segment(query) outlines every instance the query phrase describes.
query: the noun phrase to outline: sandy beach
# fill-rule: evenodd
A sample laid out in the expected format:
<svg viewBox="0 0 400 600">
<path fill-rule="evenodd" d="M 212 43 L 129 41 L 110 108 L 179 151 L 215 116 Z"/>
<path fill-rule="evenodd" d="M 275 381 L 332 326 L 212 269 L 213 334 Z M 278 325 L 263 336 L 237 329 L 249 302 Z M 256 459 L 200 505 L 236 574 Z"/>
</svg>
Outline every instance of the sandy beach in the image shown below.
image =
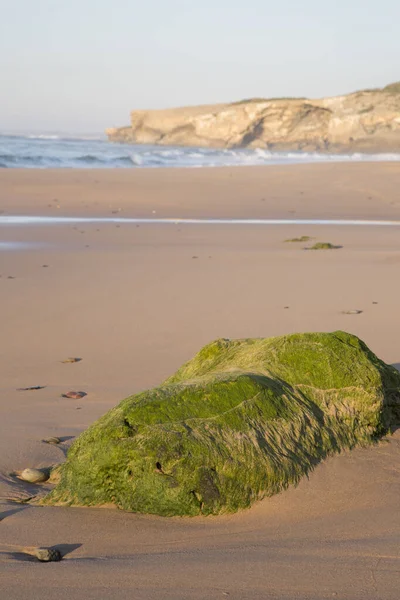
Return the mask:
<svg viewBox="0 0 400 600">
<path fill-rule="evenodd" d="M 400 580 L 399 431 L 374 446 L 327 459 L 296 487 L 235 515 L 203 518 L 162 518 L 101 509 L 32 506 L 23 501 L 50 488 L 50 484 L 36 486 L 21 482 L 10 474 L 26 467 L 46 467 L 61 462 L 76 435 L 126 396 L 157 385 L 213 338 L 267 337 L 294 332 L 345 330 L 360 336 L 381 359 L 400 368 L 399 272 L 400 260 L 400 226 L 279 225 L 275 226 L 99 223 L 47 225 L 0 225 L 0 303 L 2 322 L 0 405 L 0 545 L 1 599 L 18 600 L 29 597 L 50 600 L 132 599 L 195 600 L 228 597 L 233 600 L 326 600 L 398 600 Z M 14 215 L 98 217 L 191 218 L 354 219 L 400 221 L 400 163 L 385 162 L 204 169 L 66 170 L 0 170 L 0 217 Z M 65 554 L 62 563 L 41 565 L 22 552 L 29 546 L 57 546 Z M 287 239 L 304 235 L 342 247 L 333 251 L 305 251 L 309 243 L 284 243 Z M 88 396 L 77 401 L 60 397 L 70 389 L 84 390 Z M 44 445 L 42 438 L 60 436 L 61 446 Z M 81 357 L 77 364 L 63 364 L 66 357 Z M 28 386 L 45 386 L 38 391 L 17 391 Z M 361 314 L 342 314 L 357 309 Z"/>
</svg>

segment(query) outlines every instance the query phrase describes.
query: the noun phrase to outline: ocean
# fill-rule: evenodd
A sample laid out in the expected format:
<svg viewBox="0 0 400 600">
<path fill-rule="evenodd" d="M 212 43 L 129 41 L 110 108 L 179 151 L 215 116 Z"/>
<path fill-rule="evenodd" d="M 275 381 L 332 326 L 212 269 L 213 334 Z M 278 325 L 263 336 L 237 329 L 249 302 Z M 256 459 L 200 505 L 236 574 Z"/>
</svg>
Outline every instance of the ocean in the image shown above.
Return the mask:
<svg viewBox="0 0 400 600">
<path fill-rule="evenodd" d="M 198 167 L 268 165 L 324 162 L 369 161 L 400 161 L 400 153 L 376 154 L 359 154 L 334 155 L 318 153 L 284 152 L 275 152 L 259 149 L 215 149 L 123 144 L 109 142 L 101 137 L 75 137 L 63 135 L 0 135 L 0 168 L 131 168 L 146 167 L 150 168 L 165 167 Z"/>
</svg>

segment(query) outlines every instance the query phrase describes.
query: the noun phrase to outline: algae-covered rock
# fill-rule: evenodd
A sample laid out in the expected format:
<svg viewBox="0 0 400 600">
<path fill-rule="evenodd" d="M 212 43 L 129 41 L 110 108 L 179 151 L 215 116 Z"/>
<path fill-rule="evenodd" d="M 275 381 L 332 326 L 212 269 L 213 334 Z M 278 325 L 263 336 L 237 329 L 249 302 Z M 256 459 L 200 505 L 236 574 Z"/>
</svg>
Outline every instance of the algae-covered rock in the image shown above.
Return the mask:
<svg viewBox="0 0 400 600">
<path fill-rule="evenodd" d="M 358 337 L 343 332 L 298 334 L 266 339 L 218 340 L 206 346 L 161 386 L 129 397 L 97 421 L 75 441 L 61 470 L 61 481 L 43 502 L 50 504 L 93 505 L 114 504 L 124 510 L 163 515 L 192 515 L 231 512 L 250 506 L 256 500 L 278 492 L 300 479 L 328 454 L 370 442 L 390 428 L 400 404 L 400 373 L 377 358 Z"/>
</svg>

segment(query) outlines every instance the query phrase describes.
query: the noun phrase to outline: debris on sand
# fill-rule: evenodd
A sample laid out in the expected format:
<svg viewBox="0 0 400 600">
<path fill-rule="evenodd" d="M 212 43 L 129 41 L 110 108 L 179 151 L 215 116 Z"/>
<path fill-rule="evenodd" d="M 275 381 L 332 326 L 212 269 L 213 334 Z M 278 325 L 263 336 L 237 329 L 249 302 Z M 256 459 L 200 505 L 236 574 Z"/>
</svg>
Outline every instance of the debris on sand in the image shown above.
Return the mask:
<svg viewBox="0 0 400 600">
<path fill-rule="evenodd" d="M 62 395 L 62 397 L 65 398 L 76 399 L 80 399 L 86 396 L 87 394 L 86 392 L 80 391 L 70 391 Z"/>
<path fill-rule="evenodd" d="M 335 245 L 328 242 L 318 242 L 309 248 L 304 248 L 307 250 L 324 250 L 339 249 L 343 247 L 339 245 Z"/>
<path fill-rule="evenodd" d="M 291 243 L 306 242 L 310 241 L 315 238 L 308 236 L 304 235 L 304 236 L 299 237 L 285 240 L 285 243 Z"/>
<path fill-rule="evenodd" d="M 28 386 L 30 387 L 21 388 L 17 388 L 17 391 L 27 391 L 38 390 L 45 389 L 46 386 Z"/>
<path fill-rule="evenodd" d="M 78 357 L 68 357 L 68 358 L 61 361 L 61 362 L 65 364 L 66 363 L 76 363 L 82 361 L 82 358 Z"/>
</svg>

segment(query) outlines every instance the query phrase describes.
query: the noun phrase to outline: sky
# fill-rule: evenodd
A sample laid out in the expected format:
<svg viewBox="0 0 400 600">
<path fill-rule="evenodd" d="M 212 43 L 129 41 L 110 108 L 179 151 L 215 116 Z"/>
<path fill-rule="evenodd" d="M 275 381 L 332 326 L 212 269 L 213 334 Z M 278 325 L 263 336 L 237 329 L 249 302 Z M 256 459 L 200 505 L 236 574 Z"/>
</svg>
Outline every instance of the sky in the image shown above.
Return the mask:
<svg viewBox="0 0 400 600">
<path fill-rule="evenodd" d="M 380 87 L 400 79 L 400 0 L 272 0 L 31 0 L 0 0 L 0 131 L 30 131 L 101 132 L 107 127 L 127 125 L 131 109 L 146 109 L 233 101 L 254 97 L 299 96 L 317 97 L 341 94 L 365 88 Z"/>
</svg>

